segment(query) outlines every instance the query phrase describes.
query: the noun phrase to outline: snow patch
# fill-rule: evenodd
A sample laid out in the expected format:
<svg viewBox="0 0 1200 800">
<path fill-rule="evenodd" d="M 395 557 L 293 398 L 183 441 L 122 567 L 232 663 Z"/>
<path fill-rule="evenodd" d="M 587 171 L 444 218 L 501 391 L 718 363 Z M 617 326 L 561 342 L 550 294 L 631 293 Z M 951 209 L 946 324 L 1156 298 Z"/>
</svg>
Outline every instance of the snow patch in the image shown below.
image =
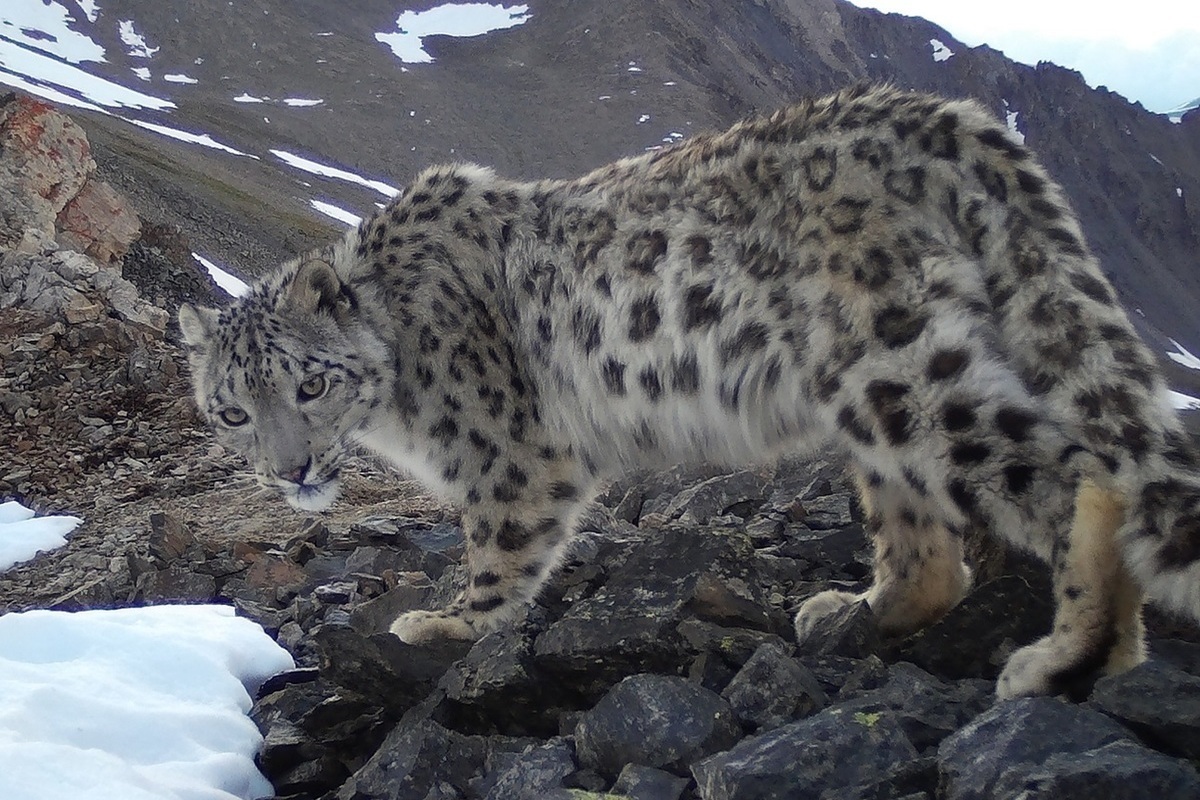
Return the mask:
<svg viewBox="0 0 1200 800">
<path fill-rule="evenodd" d="M 1011 110 L 1007 100 L 1003 100 L 1005 111 L 1006 126 L 1021 143 L 1025 143 L 1025 136 L 1018 128 L 1018 112 Z"/>
<path fill-rule="evenodd" d="M 932 48 L 933 59 L 937 62 L 943 62 L 954 56 L 954 52 L 949 49 L 944 43 L 937 39 L 930 39 L 929 42 Z"/>
<path fill-rule="evenodd" d="M 141 80 L 146 81 L 150 81 L 152 75 L 148 67 L 134 67 L 130 70 Z"/>
<path fill-rule="evenodd" d="M 272 154 L 292 167 L 324 177 L 329 177 L 365 186 L 387 197 L 393 197 L 399 194 L 400 190 L 381 181 L 368 179 L 346 170 L 326 165 L 282 150 L 271 149 Z"/>
<path fill-rule="evenodd" d="M 20 45 L 0 36 L 0 81 L 53 102 L 91 110 L 101 110 L 96 106 L 158 110 L 176 108 L 173 102 L 130 89 L 118 84 L 95 76 L 73 65 Z"/>
<path fill-rule="evenodd" d="M 164 74 L 163 79 L 168 82 L 180 84 L 197 84 L 199 81 L 185 74 Z"/>
<path fill-rule="evenodd" d="M 1173 339 L 1169 339 L 1172 345 L 1176 348 L 1176 352 L 1167 351 L 1168 358 L 1185 367 L 1196 370 L 1200 370 L 1200 358 L 1191 353 L 1181 344 Z"/>
<path fill-rule="evenodd" d="M 71 30 L 69 24 L 74 21 L 69 11 L 61 3 L 38 0 L 5 0 L 0 6 L 0 35 L 17 46 L 43 52 L 75 64 L 87 61 L 102 62 L 106 61 L 104 48 L 84 34 Z M 0 58 L 0 66 L 14 67 Z"/>
<path fill-rule="evenodd" d="M 234 102 L 243 103 L 264 103 L 265 99 L 253 96 L 245 92 L 241 93 L 243 94 L 233 98 Z"/>
<path fill-rule="evenodd" d="M 471 37 L 518 26 L 528 21 L 531 15 L 527 5 L 504 6 L 485 3 L 450 3 L 419 12 L 403 11 L 396 20 L 397 32 L 380 32 L 375 34 L 376 40 L 388 46 L 403 63 L 432 63 L 433 57 L 423 49 L 423 37 L 438 35 L 458 37 Z"/>
<path fill-rule="evenodd" d="M 32 559 L 38 553 L 55 549 L 66 544 L 66 536 L 83 521 L 74 516 L 56 516 L 36 517 L 35 512 L 14 501 L 0 503 L 0 573 L 18 563 Z M 0 720 L 2 716 L 3 703 L 0 701 Z M 8 797 L 1 792 L 0 796 Z"/>
<path fill-rule="evenodd" d="M 80 797 L 132 800 L 250 800 L 273 795 L 272 788 L 253 763 L 263 737 L 247 715 L 252 705 L 251 696 L 268 676 L 294 666 L 292 658 L 257 625 L 226 606 L 194 605 L 69 612 L 37 610 L 3 615 L 0 621 L 0 795 L 8 800 Z"/>
<path fill-rule="evenodd" d="M 649 121 L 652 117 L 648 114 L 641 114 L 637 121 L 638 124 L 642 124 Z"/>
<path fill-rule="evenodd" d="M 323 214 L 349 226 L 356 226 L 362 221 L 361 217 L 346 210 L 327 202 L 313 199 L 309 203 L 314 209 Z"/>
<path fill-rule="evenodd" d="M 1172 390 L 1167 390 L 1167 395 L 1172 408 L 1179 410 L 1193 410 L 1200 409 L 1200 399 Z"/>
<path fill-rule="evenodd" d="M 310 107 L 320 105 L 324 103 L 324 99 L 290 98 L 286 98 L 282 101 L 285 105 L 293 107 Z"/>
<path fill-rule="evenodd" d="M 208 133 L 198 134 L 189 132 L 163 125 L 130 118 L 121 117 L 124 121 L 167 137 L 182 141 L 207 147 L 238 156 L 248 157 L 257 160 L 258 156 L 246 153 L 214 140 Z"/>
<path fill-rule="evenodd" d="M 128 55 L 132 57 L 149 59 L 159 51 L 159 47 L 150 47 L 144 36 L 136 31 L 133 20 L 121 20 L 118 27 L 120 39 L 126 45 Z"/>
<path fill-rule="evenodd" d="M 77 4 L 84 13 L 89 21 L 93 23 L 97 21 L 99 10 L 94 0 L 76 0 Z"/>
<path fill-rule="evenodd" d="M 197 253 L 192 252 L 192 257 L 205 268 L 215 283 L 228 294 L 234 297 L 244 296 L 249 290 L 249 286 L 246 282 Z"/>
</svg>

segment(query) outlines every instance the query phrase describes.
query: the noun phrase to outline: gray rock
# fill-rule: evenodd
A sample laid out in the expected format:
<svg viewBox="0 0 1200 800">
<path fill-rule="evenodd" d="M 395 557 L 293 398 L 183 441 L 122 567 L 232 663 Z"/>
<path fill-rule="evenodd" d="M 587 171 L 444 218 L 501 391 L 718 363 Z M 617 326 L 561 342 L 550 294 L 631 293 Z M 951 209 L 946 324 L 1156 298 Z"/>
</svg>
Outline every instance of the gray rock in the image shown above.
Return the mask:
<svg viewBox="0 0 1200 800">
<path fill-rule="evenodd" d="M 701 800 L 803 800 L 877 781 L 901 770 L 919 755 L 897 721 L 883 715 L 853 714 L 834 707 L 808 718 L 744 740 L 731 749 L 693 764 L 692 770 Z"/>
<path fill-rule="evenodd" d="M 834 655 L 860 659 L 876 654 L 882 649 L 881 639 L 871 609 L 864 600 L 839 609 L 818 620 L 799 645 L 801 652 L 810 655 Z"/>
<path fill-rule="evenodd" d="M 1095 707 L 1126 724 L 1145 740 L 1162 750 L 1191 759 L 1200 759 L 1200 679 L 1160 661 L 1148 661 L 1123 674 L 1101 678 L 1097 683 L 1091 699 Z"/>
<path fill-rule="evenodd" d="M 582 715 L 575 731 L 578 758 L 581 764 L 611 776 L 617 775 L 625 765 L 632 763 L 682 772 L 695 760 L 731 746 L 741 734 L 728 703 L 717 695 L 683 678 L 657 675 L 636 675 L 622 681 L 612 688 L 596 706 Z"/>
<path fill-rule="evenodd" d="M 518 756 L 485 796 L 485 800 L 566 800 L 571 796 L 564 787 L 564 780 L 577 769 L 572 746 L 564 739 L 552 739 L 546 743 L 528 748 Z"/>
<path fill-rule="evenodd" d="M 628 764 L 621 772 L 612 788 L 612 794 L 635 800 L 679 800 L 688 783 L 688 780 L 656 768 L 635 764 Z"/>
<path fill-rule="evenodd" d="M 1043 577 L 1009 575 L 992 580 L 977 588 L 940 620 L 905 640 L 898 649 L 897 658 L 911 662 L 936 675 L 946 678 L 995 678 L 1003 665 L 1007 651 L 1031 642 L 1049 631 L 1053 614 L 1053 606 L 1049 581 Z"/>
<path fill-rule="evenodd" d="M 487 742 L 483 737 L 462 735 L 444 728 L 431 720 L 420 718 L 412 721 L 406 720 L 397 725 L 370 759 L 339 788 L 337 796 L 340 800 L 427 800 L 431 798 L 454 798 L 465 794 L 470 783 L 481 775 L 487 751 Z"/>
<path fill-rule="evenodd" d="M 573 604 L 563 616 L 535 639 L 535 656 L 550 673 L 598 695 L 622 677 L 640 672 L 657 671 L 679 674 L 694 655 L 676 629 L 687 616 L 723 625 L 770 630 L 774 623 L 761 578 L 757 573 L 748 541 L 734 536 L 697 535 L 689 530 L 668 529 L 636 545 L 626 560 L 594 594 Z"/>
<path fill-rule="evenodd" d="M 763 644 L 755 652 L 721 694 L 733 708 L 737 720 L 747 729 L 763 731 L 818 712 L 828 704 L 828 700 L 818 681 L 806 667 L 790 655 L 782 646 L 775 644 Z"/>
<path fill-rule="evenodd" d="M 1041 767 L 1024 770 L 1011 768 L 996 785 L 994 797 L 1019 797 L 1025 800 L 1141 800 L 1148 797 L 1157 800 L 1193 800 L 1200 796 L 1200 775 L 1188 764 L 1140 746 L 1130 741 L 1118 741 L 1081 754 L 1060 754 L 1052 756 Z"/>
<path fill-rule="evenodd" d="M 997 792 L 999 786 L 1012 786 L 1024 777 L 1037 773 L 1057 757 L 1059 765 L 1068 763 L 1071 757 L 1082 756 L 1112 743 L 1131 740 L 1131 733 L 1103 714 L 1052 698 L 1025 698 L 999 703 L 944 740 L 938 749 L 941 792 L 947 800 L 986 800 L 1002 795 Z"/>
<path fill-rule="evenodd" d="M 937 745 L 944 738 L 961 727 L 993 703 L 993 686 L 989 681 L 968 680 L 952 683 L 943 682 L 911 664 L 899 663 L 890 669 L 886 683 L 876 689 L 864 692 L 835 706 L 851 714 L 878 714 L 893 718 L 898 722 L 914 746 L 922 752 Z"/>
<path fill-rule="evenodd" d="M 716 476 L 685 489 L 669 502 L 661 513 L 669 519 L 677 519 L 682 523 L 694 525 L 706 524 L 713 518 L 731 513 L 744 518 L 749 517 L 764 501 L 764 492 L 767 482 L 763 472 L 756 470 L 742 470 L 731 474 Z"/>
</svg>

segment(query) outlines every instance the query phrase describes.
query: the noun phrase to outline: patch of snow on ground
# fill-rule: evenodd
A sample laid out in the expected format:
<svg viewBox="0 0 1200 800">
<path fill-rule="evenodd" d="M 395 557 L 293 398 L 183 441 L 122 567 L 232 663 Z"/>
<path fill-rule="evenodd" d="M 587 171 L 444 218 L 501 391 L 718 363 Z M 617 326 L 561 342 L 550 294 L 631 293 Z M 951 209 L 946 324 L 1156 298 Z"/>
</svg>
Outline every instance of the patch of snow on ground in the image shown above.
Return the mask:
<svg viewBox="0 0 1200 800">
<path fill-rule="evenodd" d="M 1149 154 L 1151 158 L 1151 159 L 1161 166 L 1163 166 L 1164 165 L 1162 161 L 1158 157 L 1151 153 Z"/>
<path fill-rule="evenodd" d="M 148 67 L 134 67 L 130 69 L 138 78 L 144 81 L 149 81 L 151 78 L 151 73 Z"/>
<path fill-rule="evenodd" d="M 651 118 L 649 114 L 641 114 L 638 119 L 638 124 L 642 124 L 649 121 Z"/>
<path fill-rule="evenodd" d="M 1011 110 L 1007 100 L 1003 100 L 1005 111 L 1006 124 L 1008 128 L 1019 141 L 1025 143 L 1025 136 L 1018 128 L 1018 112 Z"/>
<path fill-rule="evenodd" d="M 60 3 L 41 0 L 5 0 L 0 5 L 0 35 L 20 46 L 44 52 L 75 64 L 86 61 L 105 62 L 105 49 L 84 34 L 71 30 L 68 25 L 74 21 L 69 11 Z"/>
<path fill-rule="evenodd" d="M 75 0 L 80 8 L 85 14 L 90 22 L 96 22 L 99 10 L 96 4 L 95 0 Z"/>
<path fill-rule="evenodd" d="M 308 107 L 320 105 L 324 103 L 323 99 L 289 98 L 285 98 L 283 101 L 285 105 L 296 107 Z"/>
<path fill-rule="evenodd" d="M 1200 358 L 1190 352 L 1182 345 L 1174 339 L 1168 339 L 1176 349 L 1176 352 L 1167 352 L 1168 358 L 1182 365 L 1191 369 L 1200 370 Z"/>
<path fill-rule="evenodd" d="M 246 157 L 258 160 L 258 156 L 243 152 L 215 140 L 207 133 L 197 134 L 158 124 L 130 118 L 121 118 L 129 123 L 174 139 L 191 143 L 222 151 L 234 155 Z"/>
<path fill-rule="evenodd" d="M 66 536 L 83 521 L 74 516 L 58 516 L 36 517 L 35 512 L 14 501 L 0 503 L 0 573 L 18 563 L 29 560 L 38 553 L 55 549 L 66 544 Z M 0 701 L 0 710 L 4 705 Z"/>
<path fill-rule="evenodd" d="M 61 102 L 76 107 L 98 110 L 96 106 L 160 110 L 176 108 L 173 102 L 133 90 L 90 74 L 75 66 L 23 47 L 5 38 L 0 38 L 0 81 L 53 102 Z M 68 101 L 62 99 L 64 95 L 72 99 Z"/>
<path fill-rule="evenodd" d="M 937 39 L 930 39 L 929 42 L 933 50 L 932 54 L 933 58 L 936 62 L 942 62 L 951 58 L 954 54 L 944 43 Z"/>
<path fill-rule="evenodd" d="M 312 199 L 309 203 L 314 209 L 323 214 L 349 226 L 356 226 L 362 221 L 361 217 L 351 212 L 324 201 Z"/>
<path fill-rule="evenodd" d="M 267 677 L 294 666 L 292 659 L 256 623 L 236 616 L 232 607 L 194 605 L 66 612 L 37 610 L 0 616 L 0 796 L 8 800 L 46 800 L 50 798 L 96 798 L 128 800 L 249 800 L 273 795 L 271 786 L 254 765 L 254 756 L 261 744 L 261 734 L 248 716 L 252 695 Z"/>
<path fill-rule="evenodd" d="M 227 293 L 234 297 L 241 297 L 247 293 L 249 286 L 246 282 L 197 253 L 192 252 L 192 257 L 206 269 L 216 284 Z"/>
<path fill-rule="evenodd" d="M 183 84 L 197 84 L 198 80 L 191 77 L 185 74 L 164 74 L 163 79 L 168 82 Z"/>
<path fill-rule="evenodd" d="M 262 98 L 256 97 L 244 92 L 242 94 L 234 98 L 233 97 L 234 102 L 243 103 L 263 103 L 266 101 Z"/>
<path fill-rule="evenodd" d="M 303 157 L 281 150 L 271 149 L 271 153 L 290 166 L 318 175 L 339 179 L 368 187 L 388 197 L 393 197 L 399 194 L 400 190 L 383 182 L 365 178 L 349 171 L 319 163 Z"/>
<path fill-rule="evenodd" d="M 132 57 L 149 59 L 161 48 L 157 47 L 150 47 L 142 34 L 138 33 L 135 28 L 133 20 L 121 20 L 118 25 L 121 41 L 126 45 L 128 54 Z"/>
<path fill-rule="evenodd" d="M 637 66 L 636 62 L 630 61 L 628 64 L 627 71 L 636 73 L 643 71 L 641 67 Z"/>
<path fill-rule="evenodd" d="M 422 39 L 426 36 L 441 35 L 457 37 L 471 37 L 518 26 L 528 21 L 531 15 L 527 5 L 504 6 L 485 3 L 450 3 L 419 12 L 403 11 L 396 20 L 397 32 L 380 32 L 375 34 L 376 40 L 388 46 L 401 61 L 407 63 L 432 63 L 433 57 L 423 49 Z"/>
<path fill-rule="evenodd" d="M 1195 410 L 1200 409 L 1200 399 L 1172 390 L 1167 390 L 1169 401 L 1173 408 L 1179 410 Z"/>
<path fill-rule="evenodd" d="M 1182 197 L 1183 195 L 1183 191 L 1181 187 L 1176 187 L 1176 191 L 1177 197 Z"/>
</svg>

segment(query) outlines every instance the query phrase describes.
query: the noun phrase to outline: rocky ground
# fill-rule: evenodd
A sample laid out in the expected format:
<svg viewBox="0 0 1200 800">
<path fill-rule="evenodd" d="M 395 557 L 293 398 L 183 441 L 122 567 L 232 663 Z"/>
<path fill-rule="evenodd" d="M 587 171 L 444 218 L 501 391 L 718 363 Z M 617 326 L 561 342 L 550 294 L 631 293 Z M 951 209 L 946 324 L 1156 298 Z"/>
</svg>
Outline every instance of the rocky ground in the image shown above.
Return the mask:
<svg viewBox="0 0 1200 800">
<path fill-rule="evenodd" d="M 1008 652 L 1046 631 L 1052 610 L 1044 569 L 986 543 L 976 543 L 977 587 L 949 616 L 916 637 L 881 640 L 865 606 L 846 609 L 798 651 L 788 619 L 804 596 L 832 585 L 858 587 L 869 579 L 869 552 L 857 506 L 839 462 L 818 458 L 747 470 L 675 470 L 630 478 L 610 487 L 588 515 L 570 557 L 521 625 L 475 642 L 412 647 L 383 632 L 398 610 L 439 605 L 461 588 L 463 542 L 457 514 L 366 458 L 348 468 L 345 495 L 328 515 L 305 517 L 257 488 L 240 463 L 214 443 L 191 407 L 181 355 L 167 327 L 167 309 L 183 298 L 212 299 L 175 231 L 143 221 L 102 188 L 87 189 L 108 211 L 64 213 L 96 175 L 76 129 L 43 105 L 0 100 L 0 497 L 85 518 L 67 547 L 0 574 L 0 611 L 174 602 L 228 602 L 262 625 L 295 656 L 298 668 L 266 683 L 252 713 L 267 738 L 260 762 L 280 798 L 455 800 L 849 798 L 1193 798 L 1200 795 L 1200 650 L 1193 627 L 1151 618 L 1153 660 L 1127 674 L 1080 688 L 1078 696 L 994 703 L 994 679 Z"/>
</svg>

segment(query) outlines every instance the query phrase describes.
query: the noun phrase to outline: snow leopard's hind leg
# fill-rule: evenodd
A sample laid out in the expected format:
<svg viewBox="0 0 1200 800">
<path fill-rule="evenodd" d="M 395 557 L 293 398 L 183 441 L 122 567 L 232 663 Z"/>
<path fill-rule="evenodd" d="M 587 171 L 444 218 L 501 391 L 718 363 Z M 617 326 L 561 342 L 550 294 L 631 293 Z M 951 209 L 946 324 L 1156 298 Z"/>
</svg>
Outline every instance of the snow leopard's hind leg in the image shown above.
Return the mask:
<svg viewBox="0 0 1200 800">
<path fill-rule="evenodd" d="M 1125 518 L 1125 500 L 1117 491 L 1101 488 L 1085 478 L 1076 492 L 1073 521 L 1065 538 L 1056 536 L 1051 560 L 1057 609 L 1051 633 L 1013 653 L 999 678 L 996 692 L 1002 698 L 1064 691 L 1074 694 L 1085 693 L 1096 676 L 1124 671 L 1146 659 L 1142 621 L 1142 593 L 1122 561 L 1117 534 Z"/>
<path fill-rule="evenodd" d="M 845 606 L 863 600 L 867 601 L 881 632 L 898 635 L 910 633 L 938 619 L 961 600 L 970 587 L 972 574 L 964 559 L 962 540 L 951 533 L 913 490 L 867 469 L 855 468 L 853 472 L 859 491 L 867 528 L 873 538 L 875 552 L 873 584 L 861 594 L 829 589 L 810 598 L 801 606 L 796 618 L 797 638 L 803 642 L 819 620 Z"/>
</svg>

